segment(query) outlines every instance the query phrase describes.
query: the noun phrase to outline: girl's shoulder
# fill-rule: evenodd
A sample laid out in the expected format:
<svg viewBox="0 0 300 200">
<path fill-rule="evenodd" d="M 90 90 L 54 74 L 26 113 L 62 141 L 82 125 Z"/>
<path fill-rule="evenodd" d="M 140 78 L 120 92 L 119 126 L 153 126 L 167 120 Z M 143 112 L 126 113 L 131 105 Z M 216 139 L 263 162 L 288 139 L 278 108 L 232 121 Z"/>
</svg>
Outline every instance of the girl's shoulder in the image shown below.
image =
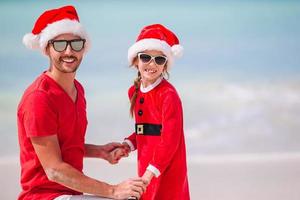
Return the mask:
<svg viewBox="0 0 300 200">
<path fill-rule="evenodd" d="M 160 96 L 165 96 L 163 97 L 170 96 L 174 96 L 179 98 L 179 96 L 175 87 L 168 81 L 164 79 L 163 79 L 161 83 L 157 89 L 158 89 L 158 94 L 159 92 Z"/>
<path fill-rule="evenodd" d="M 130 100 L 133 95 L 135 90 L 135 86 L 133 85 L 129 87 L 128 92 L 128 96 Z"/>
<path fill-rule="evenodd" d="M 161 92 L 173 92 L 177 93 L 176 89 L 170 82 L 165 79 L 164 78 L 158 88 Z"/>
</svg>

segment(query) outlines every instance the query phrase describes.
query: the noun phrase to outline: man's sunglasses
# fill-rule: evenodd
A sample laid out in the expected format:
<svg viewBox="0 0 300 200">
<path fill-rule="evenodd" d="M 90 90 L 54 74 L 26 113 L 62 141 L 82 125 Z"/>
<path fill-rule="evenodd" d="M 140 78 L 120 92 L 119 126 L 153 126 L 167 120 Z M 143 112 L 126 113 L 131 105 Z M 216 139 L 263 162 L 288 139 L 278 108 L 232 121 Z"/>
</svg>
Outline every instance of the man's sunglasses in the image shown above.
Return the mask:
<svg viewBox="0 0 300 200">
<path fill-rule="evenodd" d="M 162 55 L 156 56 L 152 56 L 148 54 L 144 53 L 138 53 L 138 57 L 140 61 L 141 60 L 144 64 L 148 64 L 152 61 L 150 60 L 155 60 L 153 61 L 157 64 L 155 65 L 162 65 L 166 64 L 167 60 L 167 57 Z"/>
<path fill-rule="evenodd" d="M 84 39 L 75 39 L 73 40 L 50 40 L 48 43 L 53 45 L 53 47 L 57 52 L 61 52 L 65 51 L 68 45 L 70 45 L 72 49 L 73 50 L 77 52 L 81 51 L 84 47 L 86 40 Z"/>
</svg>

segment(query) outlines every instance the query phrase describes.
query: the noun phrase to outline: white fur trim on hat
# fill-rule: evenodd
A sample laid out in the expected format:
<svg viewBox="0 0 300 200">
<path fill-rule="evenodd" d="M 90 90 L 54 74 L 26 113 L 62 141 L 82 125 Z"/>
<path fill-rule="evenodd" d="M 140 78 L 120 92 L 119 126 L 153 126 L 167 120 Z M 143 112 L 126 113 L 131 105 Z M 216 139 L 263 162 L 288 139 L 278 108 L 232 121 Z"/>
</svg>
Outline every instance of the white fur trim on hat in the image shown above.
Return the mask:
<svg viewBox="0 0 300 200">
<path fill-rule="evenodd" d="M 183 55 L 183 50 L 184 50 L 182 46 L 180 45 L 173 45 L 171 48 L 172 53 L 174 57 L 179 58 Z"/>
<path fill-rule="evenodd" d="M 45 49 L 48 43 L 48 41 L 62 34 L 71 33 L 82 38 L 82 39 L 86 39 L 85 48 L 85 53 L 90 46 L 90 42 L 87 34 L 83 27 L 77 20 L 64 19 L 50 24 L 48 24 L 47 27 L 42 30 L 40 34 L 36 35 L 34 35 L 31 33 L 26 34 L 23 38 L 23 42 L 25 46 L 31 49 L 37 49 L 39 48 L 45 54 L 46 54 Z"/>
<path fill-rule="evenodd" d="M 28 33 L 24 35 L 23 39 L 23 43 L 27 48 L 32 49 L 39 49 L 39 35 L 35 35 L 31 33 Z"/>
<path fill-rule="evenodd" d="M 173 61 L 173 56 L 170 45 L 166 42 L 162 40 L 149 38 L 150 39 L 146 38 L 148 39 L 144 39 L 140 40 L 132 45 L 129 49 L 128 52 L 128 60 L 130 65 L 133 65 L 133 61 L 139 52 L 142 52 L 146 50 L 154 50 L 161 51 L 168 59 L 167 66 L 168 68 L 172 65 Z"/>
</svg>

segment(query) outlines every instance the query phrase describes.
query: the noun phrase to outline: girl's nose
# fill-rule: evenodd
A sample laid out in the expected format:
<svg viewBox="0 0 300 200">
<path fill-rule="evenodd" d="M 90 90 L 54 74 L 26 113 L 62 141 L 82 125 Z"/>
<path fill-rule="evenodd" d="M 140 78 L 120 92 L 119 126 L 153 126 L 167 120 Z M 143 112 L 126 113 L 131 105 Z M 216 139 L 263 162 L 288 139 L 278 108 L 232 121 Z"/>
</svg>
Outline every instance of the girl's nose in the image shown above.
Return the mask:
<svg viewBox="0 0 300 200">
<path fill-rule="evenodd" d="M 155 60 L 153 59 L 151 59 L 149 63 L 149 65 L 152 65 L 156 66 Z"/>
</svg>

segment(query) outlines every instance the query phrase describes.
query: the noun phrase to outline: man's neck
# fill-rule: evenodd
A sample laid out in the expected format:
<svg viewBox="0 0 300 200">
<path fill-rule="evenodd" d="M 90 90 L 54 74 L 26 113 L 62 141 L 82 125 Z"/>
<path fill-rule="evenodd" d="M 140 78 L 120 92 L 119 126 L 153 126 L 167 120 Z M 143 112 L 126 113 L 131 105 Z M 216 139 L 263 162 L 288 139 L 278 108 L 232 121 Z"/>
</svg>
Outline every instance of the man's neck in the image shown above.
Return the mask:
<svg viewBox="0 0 300 200">
<path fill-rule="evenodd" d="M 52 67 L 52 70 L 49 70 L 45 73 L 49 76 L 59 84 L 68 94 L 72 94 L 74 92 L 75 86 L 74 82 L 75 78 L 75 72 L 73 73 L 65 73 L 55 70 Z"/>
</svg>

